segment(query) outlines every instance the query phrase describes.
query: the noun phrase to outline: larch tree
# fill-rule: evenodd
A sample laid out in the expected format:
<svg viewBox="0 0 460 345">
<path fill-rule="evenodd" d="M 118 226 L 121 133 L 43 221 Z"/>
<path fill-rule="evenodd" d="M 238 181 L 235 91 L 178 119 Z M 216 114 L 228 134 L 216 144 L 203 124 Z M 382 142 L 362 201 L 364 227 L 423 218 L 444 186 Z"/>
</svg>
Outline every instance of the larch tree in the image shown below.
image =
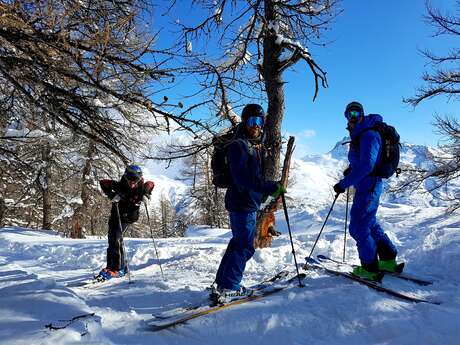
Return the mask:
<svg viewBox="0 0 460 345">
<path fill-rule="evenodd" d="M 410 178 L 405 178 L 399 188 L 416 188 L 429 178 L 432 182 L 429 188 L 429 192 L 440 191 L 440 197 L 450 201 L 452 211 L 460 208 L 460 194 L 456 193 L 442 193 L 441 189 L 460 177 L 460 125 L 456 115 L 442 116 L 435 114 L 435 125 L 444 142 L 439 146 L 440 152 L 435 156 L 428 157 L 432 163 L 430 169 L 412 171 Z M 454 48 L 446 52 L 432 52 L 425 49 L 422 53 L 433 68 L 423 74 L 423 85 L 417 89 L 415 96 L 405 99 L 405 102 L 415 106 L 432 98 L 445 96 L 448 100 L 458 100 L 460 93 L 460 48 Z M 460 17 L 458 13 L 460 6 L 460 1 L 456 1 L 457 14 L 445 13 L 427 3 L 426 21 L 436 29 L 435 36 L 450 36 L 456 38 L 460 38 Z"/>
</svg>

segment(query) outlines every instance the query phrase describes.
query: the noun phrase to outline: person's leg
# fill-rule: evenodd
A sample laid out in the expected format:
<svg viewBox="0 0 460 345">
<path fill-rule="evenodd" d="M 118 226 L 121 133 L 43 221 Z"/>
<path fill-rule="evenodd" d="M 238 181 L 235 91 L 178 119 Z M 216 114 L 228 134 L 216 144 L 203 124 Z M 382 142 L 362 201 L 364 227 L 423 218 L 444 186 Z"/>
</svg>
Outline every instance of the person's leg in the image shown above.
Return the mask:
<svg viewBox="0 0 460 345">
<path fill-rule="evenodd" d="M 381 180 L 374 177 L 369 177 L 357 188 L 350 213 L 350 235 L 357 241 L 357 247 L 362 267 L 368 271 L 373 272 L 378 272 L 377 248 L 377 244 L 372 234 L 374 228 L 376 223 L 376 213 L 378 208 L 382 185 Z"/>
<path fill-rule="evenodd" d="M 230 223 L 233 236 L 229 243 L 226 251 L 219 267 L 216 277 L 216 282 L 220 288 L 224 288 L 234 290 L 238 290 L 241 282 L 247 261 L 254 255 L 255 249 L 253 244 L 256 228 L 256 212 L 230 212 Z"/>
<path fill-rule="evenodd" d="M 124 223 L 121 224 L 122 228 L 120 230 L 120 224 L 117 220 L 115 221 L 110 221 L 109 224 L 110 229 L 109 230 L 109 239 L 108 258 L 110 255 L 110 261 L 111 267 L 107 267 L 112 271 L 118 271 L 123 268 L 124 268 L 125 264 L 125 259 L 123 249 L 123 239 L 122 230 L 126 229 L 128 224 Z"/>
<path fill-rule="evenodd" d="M 379 224 L 376 221 L 374 225 L 371 229 L 371 234 L 375 241 L 377 246 L 377 251 L 379 259 L 385 261 L 390 260 L 394 260 L 397 255 L 397 250 L 395 246 L 392 242 Z"/>
</svg>

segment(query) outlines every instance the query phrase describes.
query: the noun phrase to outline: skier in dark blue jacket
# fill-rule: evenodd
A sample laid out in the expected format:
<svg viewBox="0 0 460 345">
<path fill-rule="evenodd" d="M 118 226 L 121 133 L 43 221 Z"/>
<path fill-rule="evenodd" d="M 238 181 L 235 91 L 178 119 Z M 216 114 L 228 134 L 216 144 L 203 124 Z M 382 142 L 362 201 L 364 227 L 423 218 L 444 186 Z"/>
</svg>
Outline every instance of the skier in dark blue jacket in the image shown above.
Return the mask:
<svg viewBox="0 0 460 345">
<path fill-rule="evenodd" d="M 397 265 L 396 260 L 397 250 L 375 218 L 379 204 L 379 199 L 382 192 L 382 178 L 372 174 L 374 168 L 380 159 L 382 144 L 380 134 L 372 128 L 376 122 L 381 122 L 383 118 L 379 115 L 369 115 L 365 116 L 363 106 L 357 102 L 351 102 L 346 106 L 345 115 L 348 121 L 348 128 L 350 132 L 351 142 L 348 158 L 350 165 L 344 172 L 344 178 L 334 186 L 334 191 L 339 194 L 344 192 L 350 186 L 355 186 L 355 193 L 351 210 L 349 228 L 350 234 L 356 241 L 361 264 L 353 270 L 353 274 L 369 280 L 381 280 L 381 275 L 379 271 L 386 271 L 395 272 Z"/>
<path fill-rule="evenodd" d="M 242 122 L 238 125 L 235 136 L 227 148 L 227 157 L 229 164 L 231 180 L 231 184 L 225 195 L 225 206 L 229 212 L 230 224 L 233 236 L 222 259 L 216 275 L 216 286 L 211 292 L 211 298 L 220 303 L 228 301 L 239 296 L 244 296 L 252 293 L 240 285 L 247 261 L 253 256 L 255 249 L 253 244 L 256 231 L 256 215 L 263 199 L 270 195 L 276 198 L 286 191 L 282 184 L 274 181 L 265 181 L 263 166 L 262 134 L 265 113 L 260 105 L 254 104 L 247 104 L 242 112 Z"/>
</svg>

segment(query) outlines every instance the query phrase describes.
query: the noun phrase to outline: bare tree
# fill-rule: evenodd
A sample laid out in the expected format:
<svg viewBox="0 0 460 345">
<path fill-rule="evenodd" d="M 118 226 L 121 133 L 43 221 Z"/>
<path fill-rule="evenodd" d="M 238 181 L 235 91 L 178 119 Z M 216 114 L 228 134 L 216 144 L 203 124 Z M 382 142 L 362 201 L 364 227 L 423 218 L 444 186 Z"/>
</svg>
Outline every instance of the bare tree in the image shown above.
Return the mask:
<svg viewBox="0 0 460 345">
<path fill-rule="evenodd" d="M 278 179 L 281 144 L 281 125 L 284 114 L 284 86 L 283 73 L 302 60 L 312 73 L 314 80 L 314 88 L 313 99 L 315 99 L 320 85 L 326 86 L 326 73 L 319 67 L 306 47 L 319 38 L 321 31 L 334 16 L 335 1 L 324 0 L 298 1 L 259 0 L 253 1 L 229 1 L 225 0 L 211 1 L 200 1 L 196 0 L 191 2 L 190 12 L 196 7 L 200 10 L 179 21 L 182 30 L 181 43 L 184 51 L 195 64 L 184 72 L 191 73 L 200 77 L 199 87 L 194 96 L 202 95 L 204 99 L 203 104 L 212 107 L 215 113 L 235 124 L 235 117 L 231 110 L 251 101 L 262 103 L 267 99 L 268 111 L 266 122 L 265 139 L 267 150 L 266 176 L 270 179 Z M 179 6 L 185 6 L 182 1 Z M 171 17 L 175 11 L 170 11 Z"/>
<path fill-rule="evenodd" d="M 399 187 L 405 188 L 416 188 L 429 178 L 433 181 L 427 191 L 432 192 L 438 190 L 460 176 L 460 125 L 457 119 L 453 117 L 435 115 L 435 125 L 445 142 L 439 146 L 440 152 L 437 156 L 428 157 L 432 163 L 429 169 L 412 170 L 410 178 L 404 180 Z M 446 53 L 438 55 L 427 50 L 421 52 L 430 63 L 433 69 L 423 74 L 424 84 L 418 89 L 413 97 L 404 100 L 415 107 L 423 101 L 440 96 L 445 96 L 449 99 L 458 99 L 460 94 L 460 72 L 458 68 L 460 61 L 460 49 L 453 49 Z M 427 2 L 427 22 L 436 29 L 435 37 L 445 35 L 449 36 L 460 37 L 460 15 L 445 14 Z M 458 194 L 444 194 L 440 197 L 453 201 L 452 210 L 460 208 L 460 198 Z M 457 1 L 457 9 L 460 9 L 460 1 Z"/>
<path fill-rule="evenodd" d="M 153 95 L 160 90 L 160 80 L 171 80 L 174 71 L 163 67 L 169 59 L 169 52 L 153 50 L 154 35 L 140 29 L 145 27 L 140 20 L 148 9 L 146 1 L 97 0 L 89 1 L 66 0 L 39 2 L 30 0 L 0 2 L 0 112 L 2 120 L 6 117 L 22 116 L 23 121 L 40 128 L 40 116 L 46 116 L 103 146 L 126 161 L 126 149 L 142 142 L 138 137 L 126 135 L 124 128 L 129 126 L 133 132 L 162 129 L 169 130 L 170 121 L 188 130 L 199 122 L 186 119 L 185 114 L 173 115 L 163 104 L 152 101 Z M 33 117 L 31 113 L 41 115 Z"/>
<path fill-rule="evenodd" d="M 186 169 L 181 170 L 182 179 L 190 182 L 190 186 L 188 194 L 191 200 L 188 206 L 196 210 L 193 221 L 195 223 L 208 225 L 212 227 L 224 227 L 229 225 L 228 216 L 224 204 L 224 191 L 215 187 L 212 182 L 211 161 L 211 149 L 207 148 L 200 153 L 186 158 L 185 163 Z"/>
</svg>

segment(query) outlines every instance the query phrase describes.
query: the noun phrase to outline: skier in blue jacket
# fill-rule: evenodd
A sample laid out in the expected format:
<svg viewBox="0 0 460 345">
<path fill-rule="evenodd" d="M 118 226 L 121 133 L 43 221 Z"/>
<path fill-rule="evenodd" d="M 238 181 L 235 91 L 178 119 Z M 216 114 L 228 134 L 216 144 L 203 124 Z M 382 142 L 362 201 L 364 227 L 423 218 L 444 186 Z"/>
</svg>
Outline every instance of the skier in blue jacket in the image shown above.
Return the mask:
<svg viewBox="0 0 460 345">
<path fill-rule="evenodd" d="M 246 263 L 253 255 L 255 251 L 254 244 L 254 239 L 256 232 L 256 215 L 263 199 L 270 195 L 276 198 L 286 191 L 280 183 L 273 181 L 265 181 L 263 166 L 262 135 L 265 114 L 261 106 L 257 104 L 247 104 L 242 111 L 242 122 L 238 125 L 235 136 L 227 148 L 227 157 L 229 164 L 231 183 L 225 194 L 225 206 L 229 212 L 230 224 L 233 236 L 230 241 L 218 269 L 215 282 L 217 286 L 211 290 L 211 298 L 217 303 L 222 303 L 238 297 L 247 295 L 252 292 L 240 285 Z"/>
<path fill-rule="evenodd" d="M 376 219 L 376 215 L 379 204 L 379 199 L 382 192 L 382 178 L 372 174 L 374 167 L 379 161 L 382 145 L 380 134 L 372 128 L 376 122 L 381 122 L 383 118 L 379 115 L 369 115 L 365 116 L 363 106 L 357 102 L 350 102 L 345 109 L 345 116 L 348 121 L 348 130 L 350 131 L 351 143 L 348 155 L 349 166 L 344 172 L 344 178 L 334 186 L 334 191 L 339 194 L 344 192 L 350 186 L 355 186 L 355 193 L 350 213 L 350 222 L 349 227 L 350 235 L 356 240 L 361 265 L 353 269 L 353 274 L 369 280 L 381 280 L 381 271 L 395 272 L 397 266 L 396 260 L 397 250 Z"/>
</svg>

